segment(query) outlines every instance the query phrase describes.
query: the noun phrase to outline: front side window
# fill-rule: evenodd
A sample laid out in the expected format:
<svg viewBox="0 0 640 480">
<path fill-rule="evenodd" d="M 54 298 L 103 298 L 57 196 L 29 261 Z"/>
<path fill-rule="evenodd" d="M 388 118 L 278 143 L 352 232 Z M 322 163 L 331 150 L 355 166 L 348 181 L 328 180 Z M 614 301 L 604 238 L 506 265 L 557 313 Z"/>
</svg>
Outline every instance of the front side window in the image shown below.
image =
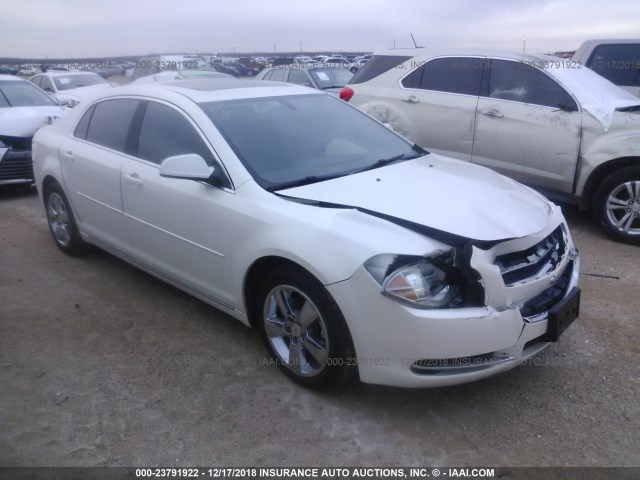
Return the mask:
<svg viewBox="0 0 640 480">
<path fill-rule="evenodd" d="M 127 99 L 115 99 L 103 101 L 95 105 L 94 109 L 89 122 L 86 135 L 86 140 L 118 151 L 130 154 L 134 154 L 134 146 L 130 137 L 131 128 L 133 124 L 133 120 L 140 101 Z M 84 121 L 84 116 L 79 125 Z"/>
<path fill-rule="evenodd" d="M 447 57 L 432 60 L 417 69 L 402 80 L 403 88 L 416 88 L 433 91 L 479 96 L 485 59 L 469 57 Z"/>
<path fill-rule="evenodd" d="M 508 100 L 524 103 L 564 109 L 571 111 L 577 111 L 577 105 L 571 96 L 554 80 L 542 72 L 531 66 L 521 62 L 502 60 L 493 60 L 489 69 L 488 90 L 488 96 L 492 98 Z"/>
<path fill-rule="evenodd" d="M 187 119 L 181 114 L 172 108 L 155 102 L 149 102 L 142 120 L 138 142 L 137 157 L 159 164 L 168 157 L 185 154 L 199 154 L 209 165 L 213 165 L 213 157 L 203 140 Z"/>
</svg>

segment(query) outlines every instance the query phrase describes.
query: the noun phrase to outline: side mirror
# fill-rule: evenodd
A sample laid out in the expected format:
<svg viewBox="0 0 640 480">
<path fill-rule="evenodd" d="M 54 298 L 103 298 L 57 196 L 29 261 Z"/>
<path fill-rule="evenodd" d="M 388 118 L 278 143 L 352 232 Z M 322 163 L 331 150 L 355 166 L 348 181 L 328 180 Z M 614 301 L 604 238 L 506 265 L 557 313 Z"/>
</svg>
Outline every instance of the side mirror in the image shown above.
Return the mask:
<svg viewBox="0 0 640 480">
<path fill-rule="evenodd" d="M 201 156 L 196 154 L 186 154 L 169 157 L 162 161 L 159 174 L 164 177 L 197 180 L 208 180 L 214 172 L 214 168 L 209 166 Z"/>
<path fill-rule="evenodd" d="M 169 157 L 162 161 L 159 174 L 164 177 L 181 179 L 205 181 L 209 184 L 216 187 L 230 187 L 229 181 L 221 169 L 217 169 L 208 165 L 204 159 L 198 154 L 186 154 Z"/>
</svg>

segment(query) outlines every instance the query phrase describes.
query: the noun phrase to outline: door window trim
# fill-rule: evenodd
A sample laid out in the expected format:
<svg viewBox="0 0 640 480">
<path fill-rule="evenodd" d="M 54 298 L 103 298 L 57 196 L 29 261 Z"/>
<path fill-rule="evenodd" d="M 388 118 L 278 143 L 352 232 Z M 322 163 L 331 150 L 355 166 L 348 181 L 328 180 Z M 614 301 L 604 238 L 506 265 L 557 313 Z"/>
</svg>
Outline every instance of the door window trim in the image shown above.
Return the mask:
<svg viewBox="0 0 640 480">
<path fill-rule="evenodd" d="M 75 132 L 82 119 L 90 110 L 96 110 L 93 107 L 105 101 L 116 100 L 135 100 L 143 103 L 137 109 L 143 108 L 145 112 L 149 102 L 153 102 L 164 105 L 182 115 L 195 130 L 211 153 L 216 165 L 220 167 L 229 185 L 217 187 L 223 190 L 231 192 L 235 191 L 234 184 L 225 166 L 214 148 L 192 118 L 181 108 L 167 101 L 143 96 L 123 95 L 118 95 L 93 101 L 86 109 L 75 124 L 74 130 L 72 134 L 73 138 L 84 143 L 124 157 L 155 168 L 160 170 L 160 164 L 134 156 L 128 153 L 89 141 L 86 138 L 76 137 Z M 133 126 L 134 136 L 139 138 L 142 122 L 142 120 Z M 134 117 L 139 113 L 136 110 Z M 89 119 L 89 128 L 92 119 Z M 201 183 L 211 186 L 203 181 Z M 128 137 L 133 133 L 130 131 Z M 93 111 L 90 116 L 93 117 Z"/>
<path fill-rule="evenodd" d="M 424 61 L 419 61 L 421 64 L 401 77 L 398 81 L 401 90 L 414 91 L 434 92 L 440 94 L 455 95 L 467 97 L 473 97 L 477 98 L 481 95 L 473 95 L 469 94 L 426 89 L 418 88 L 405 87 L 402 83 L 404 79 L 419 69 L 423 68 L 428 63 L 434 60 L 440 59 L 455 58 L 459 59 L 464 58 L 476 58 L 482 60 L 488 60 L 488 56 L 478 55 L 439 55 L 441 56 L 432 57 Z M 486 71 L 486 66 L 482 68 L 480 91 L 481 93 Z"/>
<path fill-rule="evenodd" d="M 577 111 L 568 111 L 565 113 L 582 113 L 582 108 L 575 95 L 557 79 L 545 71 L 533 65 L 529 65 L 521 60 L 511 58 L 495 57 L 486 57 L 489 62 L 496 60 L 507 61 L 515 63 L 523 63 L 545 75 L 552 81 L 563 89 L 574 101 L 577 107 Z M 490 97 L 488 94 L 488 89 L 489 75 L 483 75 L 482 85 L 480 92 L 480 97 L 496 101 L 507 102 L 522 105 L 530 105 L 551 110 L 559 110 L 559 108 L 550 106 L 531 103 L 519 102 L 521 101 Z M 488 68 L 486 65 L 485 70 Z"/>
</svg>

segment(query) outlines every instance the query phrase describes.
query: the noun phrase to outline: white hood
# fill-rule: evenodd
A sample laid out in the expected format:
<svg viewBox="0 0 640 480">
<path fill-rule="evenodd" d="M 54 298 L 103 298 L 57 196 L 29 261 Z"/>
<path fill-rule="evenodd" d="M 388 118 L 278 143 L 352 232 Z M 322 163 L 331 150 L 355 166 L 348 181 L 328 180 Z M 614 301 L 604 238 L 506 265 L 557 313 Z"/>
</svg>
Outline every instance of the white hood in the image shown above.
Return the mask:
<svg viewBox="0 0 640 480">
<path fill-rule="evenodd" d="M 482 167 L 431 154 L 412 161 L 407 161 L 353 175 L 279 191 L 283 196 L 350 206 L 401 219 L 467 238 L 485 241 L 492 241 L 510 238 L 520 238 L 541 230 L 547 226 L 551 210 L 550 204 L 540 195 L 512 180 Z"/>
<path fill-rule="evenodd" d="M 32 106 L 28 107 L 22 107 L 0 108 L 0 135 L 16 137 L 31 137 L 41 127 L 55 118 L 62 117 L 66 110 L 59 106 Z"/>
</svg>

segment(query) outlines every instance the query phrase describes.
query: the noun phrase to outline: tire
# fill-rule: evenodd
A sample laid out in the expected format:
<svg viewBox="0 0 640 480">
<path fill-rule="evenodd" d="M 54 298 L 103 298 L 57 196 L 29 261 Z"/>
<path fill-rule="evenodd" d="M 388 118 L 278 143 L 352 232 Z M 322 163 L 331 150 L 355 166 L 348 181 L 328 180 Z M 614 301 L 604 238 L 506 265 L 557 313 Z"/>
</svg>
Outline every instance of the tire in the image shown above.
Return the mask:
<svg viewBox="0 0 640 480">
<path fill-rule="evenodd" d="M 258 322 L 262 337 L 268 352 L 275 365 L 290 378 L 299 384 L 315 390 L 326 390 L 346 381 L 356 374 L 356 366 L 354 348 L 346 322 L 336 303 L 321 283 L 300 269 L 288 267 L 281 267 L 268 274 L 261 283 L 256 300 L 255 311 L 259 318 Z"/>
<path fill-rule="evenodd" d="M 67 199 L 59 184 L 53 184 L 45 190 L 45 206 L 49 228 L 56 246 L 66 254 L 74 256 L 85 252 L 88 246 L 82 239 Z"/>
<path fill-rule="evenodd" d="M 596 220 L 607 235 L 618 241 L 636 245 L 640 245 L 640 166 L 633 166 L 620 169 L 606 177 L 599 187 L 596 193 L 593 212 Z"/>
</svg>

